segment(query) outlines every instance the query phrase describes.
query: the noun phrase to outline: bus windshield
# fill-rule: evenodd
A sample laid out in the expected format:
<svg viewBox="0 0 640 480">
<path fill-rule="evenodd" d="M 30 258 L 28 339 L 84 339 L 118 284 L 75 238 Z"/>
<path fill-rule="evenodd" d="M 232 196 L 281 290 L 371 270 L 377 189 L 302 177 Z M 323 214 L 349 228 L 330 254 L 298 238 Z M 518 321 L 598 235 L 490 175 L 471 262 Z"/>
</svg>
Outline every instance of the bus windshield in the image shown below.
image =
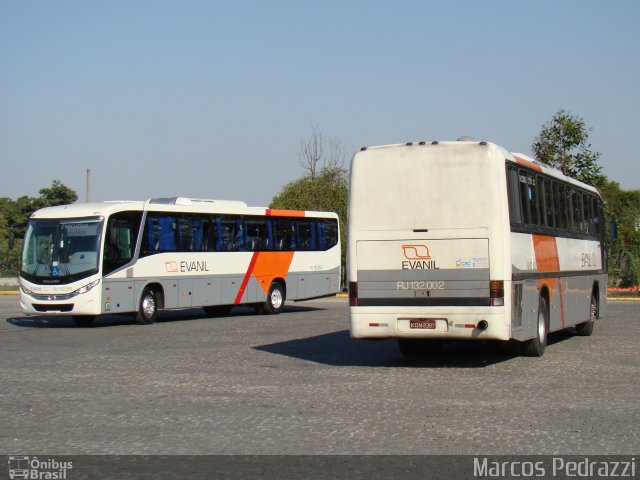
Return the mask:
<svg viewBox="0 0 640 480">
<path fill-rule="evenodd" d="M 21 276 L 37 283 L 66 283 L 87 277 L 97 272 L 99 267 L 98 263 L 102 226 L 102 218 L 76 218 L 74 219 L 45 219 L 29 220 L 22 255 Z"/>
</svg>

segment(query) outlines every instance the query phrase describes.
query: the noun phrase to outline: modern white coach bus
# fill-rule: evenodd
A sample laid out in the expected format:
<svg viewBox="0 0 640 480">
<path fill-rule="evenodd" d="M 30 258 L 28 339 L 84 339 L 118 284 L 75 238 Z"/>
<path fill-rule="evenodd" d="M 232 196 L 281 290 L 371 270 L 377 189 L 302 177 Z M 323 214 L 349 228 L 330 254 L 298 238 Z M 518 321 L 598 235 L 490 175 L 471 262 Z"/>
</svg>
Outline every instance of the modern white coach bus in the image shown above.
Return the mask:
<svg viewBox="0 0 640 480">
<path fill-rule="evenodd" d="M 575 326 L 578 334 L 591 335 L 595 320 L 604 316 L 607 284 L 604 236 L 603 204 L 597 190 L 520 154 L 512 154 L 492 143 L 472 141 L 439 142 L 435 141 L 363 148 L 354 155 L 351 166 L 348 218 L 348 272 L 351 337 L 367 339 L 396 338 L 404 355 L 416 355 L 439 347 L 447 340 L 518 340 L 525 355 L 542 356 L 549 332 Z"/>
<path fill-rule="evenodd" d="M 111 202 L 65 205 L 38 210 L 30 218 L 25 235 L 20 275 L 21 309 L 26 314 L 71 315 L 78 324 L 90 324 L 97 315 L 135 312 L 137 323 L 153 323 L 159 310 L 200 307 L 213 314 L 225 314 L 235 305 L 254 305 L 258 311 L 275 314 L 282 312 L 285 300 L 299 300 L 330 295 L 340 290 L 340 235 L 337 214 L 325 212 L 278 210 L 248 207 L 244 202 L 190 199 L 177 197 L 154 199 L 144 202 Z"/>
</svg>

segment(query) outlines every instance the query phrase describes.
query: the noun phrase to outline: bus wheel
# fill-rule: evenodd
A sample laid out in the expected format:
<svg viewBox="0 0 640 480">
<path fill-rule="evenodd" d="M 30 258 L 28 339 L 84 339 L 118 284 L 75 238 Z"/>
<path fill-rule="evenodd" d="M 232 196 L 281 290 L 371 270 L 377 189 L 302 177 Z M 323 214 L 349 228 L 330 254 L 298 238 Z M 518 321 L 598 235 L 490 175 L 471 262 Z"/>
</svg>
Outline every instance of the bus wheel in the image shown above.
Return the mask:
<svg viewBox="0 0 640 480">
<path fill-rule="evenodd" d="M 522 350 L 523 355 L 533 357 L 541 357 L 544 353 L 547 344 L 548 328 L 549 323 L 548 318 L 548 309 L 546 300 L 542 295 L 539 299 L 538 318 L 536 334 L 536 337 L 523 343 Z"/>
<path fill-rule="evenodd" d="M 146 287 L 141 295 L 139 307 L 136 317 L 136 322 L 140 324 L 153 324 L 157 315 L 157 296 L 153 288 Z"/>
<path fill-rule="evenodd" d="M 95 316 L 91 315 L 74 315 L 72 318 L 77 325 L 86 327 L 90 326 L 93 322 L 95 318 Z"/>
<path fill-rule="evenodd" d="M 281 313 L 284 307 L 285 299 L 285 295 L 283 287 L 280 283 L 276 282 L 272 282 L 266 301 L 263 308 L 265 314 L 277 314 Z"/>
<path fill-rule="evenodd" d="M 410 357 L 424 356 L 437 353 L 441 351 L 444 345 L 444 340 L 434 340 L 414 339 L 398 338 L 398 344 L 399 348 L 403 355 L 403 356 Z"/>
<path fill-rule="evenodd" d="M 590 304 L 590 315 L 589 320 L 583 323 L 576 325 L 576 329 L 577 335 L 584 336 L 591 336 L 593 332 L 594 324 L 597 317 L 598 308 L 596 296 L 592 294 Z"/>
</svg>

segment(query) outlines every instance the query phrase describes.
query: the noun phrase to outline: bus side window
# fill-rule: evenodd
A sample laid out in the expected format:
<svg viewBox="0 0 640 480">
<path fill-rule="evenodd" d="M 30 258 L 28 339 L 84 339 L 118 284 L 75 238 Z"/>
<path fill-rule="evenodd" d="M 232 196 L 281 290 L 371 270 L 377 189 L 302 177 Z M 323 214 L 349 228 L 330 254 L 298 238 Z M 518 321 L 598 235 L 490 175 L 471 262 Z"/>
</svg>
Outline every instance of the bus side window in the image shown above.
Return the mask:
<svg viewBox="0 0 640 480">
<path fill-rule="evenodd" d="M 192 226 L 192 221 L 196 221 L 192 217 L 184 215 L 178 219 L 178 234 L 180 241 L 180 251 L 194 251 L 195 247 L 195 234 L 194 230 Z"/>
<path fill-rule="evenodd" d="M 544 207 L 543 211 L 544 225 L 552 228 L 556 226 L 555 219 L 555 208 L 553 200 L 553 193 L 549 179 L 545 178 L 541 182 L 542 184 L 543 194 L 542 198 L 544 199 Z"/>
<path fill-rule="evenodd" d="M 292 231 L 291 220 L 287 219 L 278 218 L 273 221 L 274 229 L 274 246 L 275 250 L 282 251 L 287 251 L 292 249 Z"/>
<path fill-rule="evenodd" d="M 159 244 L 158 251 L 176 251 L 177 248 L 176 243 L 176 233 L 177 225 L 176 218 L 172 216 L 163 216 L 158 218 L 159 236 Z"/>
<path fill-rule="evenodd" d="M 519 178 L 517 169 L 509 166 L 508 173 L 508 198 L 511 223 L 513 225 L 519 225 L 523 223 L 522 208 L 519 192 Z"/>
<path fill-rule="evenodd" d="M 528 197 L 530 205 L 530 223 L 534 225 L 541 225 L 540 212 L 540 199 L 538 185 L 537 181 L 539 177 L 532 175 L 528 175 Z"/>
<path fill-rule="evenodd" d="M 107 274 L 128 263 L 133 259 L 142 217 L 142 212 L 136 211 L 125 211 L 112 215 L 109 219 L 107 227 L 105 242 L 104 255 L 103 274 Z"/>
<path fill-rule="evenodd" d="M 324 221 L 325 227 L 326 245 L 326 249 L 332 248 L 338 244 L 338 224 L 337 220 L 333 219 L 329 219 Z"/>
<path fill-rule="evenodd" d="M 239 216 L 236 220 L 236 229 L 234 237 L 234 251 L 245 251 L 245 247 L 246 243 L 245 238 L 245 228 L 244 219 Z"/>
<path fill-rule="evenodd" d="M 216 249 L 219 251 L 236 251 L 236 234 L 237 226 L 236 221 L 227 217 L 225 217 L 221 219 L 217 218 L 217 222 L 219 220 L 220 229 L 219 232 L 219 245 L 221 248 Z"/>
<path fill-rule="evenodd" d="M 202 220 L 202 234 L 201 251 L 215 251 L 217 244 L 217 230 L 216 225 L 211 217 L 204 217 Z"/>
<path fill-rule="evenodd" d="M 522 223 L 526 224 L 530 224 L 529 202 L 528 189 L 528 180 L 525 172 L 519 172 L 519 185 L 520 199 L 520 203 L 522 207 Z"/>
<path fill-rule="evenodd" d="M 590 195 L 584 194 L 582 196 L 583 217 L 582 226 L 582 233 L 588 234 L 593 233 L 592 222 L 593 215 L 591 209 Z"/>
<path fill-rule="evenodd" d="M 246 220 L 246 227 L 247 247 L 249 251 L 256 251 L 269 250 L 269 236 L 267 230 L 267 222 L 265 218 L 252 218 Z"/>
<path fill-rule="evenodd" d="M 568 218 L 566 206 L 566 186 L 556 183 L 555 184 L 555 196 L 558 209 L 558 222 L 557 226 L 562 229 L 566 229 L 568 225 Z"/>
<path fill-rule="evenodd" d="M 337 244 L 338 231 L 337 228 L 337 222 L 333 219 L 320 219 L 317 221 L 318 237 L 318 246 L 319 250 L 324 251 L 328 250 Z"/>
<path fill-rule="evenodd" d="M 316 239 L 315 222 L 310 220 L 305 222 L 299 221 L 297 222 L 298 244 L 298 250 L 303 250 L 307 251 L 316 249 Z"/>
</svg>

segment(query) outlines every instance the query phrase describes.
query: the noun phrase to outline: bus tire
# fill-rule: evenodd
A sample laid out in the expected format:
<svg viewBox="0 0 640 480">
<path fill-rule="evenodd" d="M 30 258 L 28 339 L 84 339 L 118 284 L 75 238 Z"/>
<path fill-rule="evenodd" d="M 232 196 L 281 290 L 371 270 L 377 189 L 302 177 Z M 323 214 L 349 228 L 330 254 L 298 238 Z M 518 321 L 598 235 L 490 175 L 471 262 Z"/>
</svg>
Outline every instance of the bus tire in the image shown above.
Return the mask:
<svg viewBox="0 0 640 480">
<path fill-rule="evenodd" d="M 598 312 L 598 307 L 596 295 L 592 294 L 590 304 L 589 320 L 585 322 L 576 325 L 576 329 L 577 335 L 582 336 L 591 336 L 593 332 L 595 320 L 596 320 Z"/>
<path fill-rule="evenodd" d="M 140 298 L 139 307 L 136 316 L 136 322 L 142 325 L 153 324 L 157 316 L 158 308 L 158 299 L 156 291 L 150 287 L 145 287 Z"/>
<path fill-rule="evenodd" d="M 281 283 L 277 282 L 273 282 L 270 287 L 268 295 L 263 307 L 264 314 L 277 314 L 281 313 L 284 308 L 285 298 L 285 294 L 284 289 Z"/>
<path fill-rule="evenodd" d="M 522 351 L 523 355 L 531 357 L 540 357 L 543 355 L 546 348 L 549 326 L 549 313 L 546 299 L 541 295 L 539 299 L 538 318 L 536 332 L 536 336 L 532 339 L 527 341 L 522 344 Z"/>
<path fill-rule="evenodd" d="M 91 325 L 95 319 L 95 315 L 75 315 L 72 317 L 75 323 L 80 326 L 87 327 Z"/>
</svg>

